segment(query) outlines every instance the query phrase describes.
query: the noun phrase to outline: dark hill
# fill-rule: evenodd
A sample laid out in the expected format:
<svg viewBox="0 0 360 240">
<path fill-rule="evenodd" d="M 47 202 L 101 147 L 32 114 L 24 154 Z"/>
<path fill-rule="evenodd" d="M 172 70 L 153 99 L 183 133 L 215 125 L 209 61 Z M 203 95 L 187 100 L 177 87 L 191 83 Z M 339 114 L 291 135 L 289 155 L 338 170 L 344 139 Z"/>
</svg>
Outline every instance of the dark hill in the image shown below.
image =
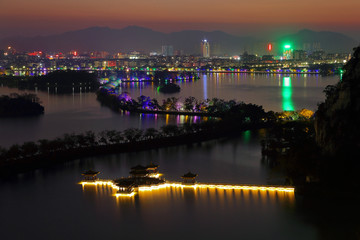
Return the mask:
<svg viewBox="0 0 360 240">
<path fill-rule="evenodd" d="M 342 79 L 337 85 L 331 86 L 327 86 L 324 92 L 326 93 L 326 98 L 325 102 L 320 104 L 316 114 L 315 124 L 316 134 L 316 140 L 326 154 L 340 156 L 348 156 L 347 160 L 359 162 L 360 132 L 360 51 L 360 47 L 355 49 L 352 59 L 344 67 L 345 72 Z"/>
<path fill-rule="evenodd" d="M 205 32 L 205 31 L 190 30 L 170 33 L 168 34 L 137 26 L 131 26 L 121 29 L 113 29 L 106 27 L 93 27 L 75 31 L 71 31 L 56 35 L 32 37 L 20 37 L 8 38 L 0 40 L 0 49 L 10 45 L 20 51 L 33 51 L 37 50 L 50 51 L 62 51 L 67 52 L 73 50 L 77 50 L 81 52 L 88 51 L 128 52 L 134 50 L 147 52 L 154 51 L 160 51 L 162 45 L 173 45 L 175 49 L 183 50 L 188 54 L 200 54 L 200 43 L 202 39 L 206 38 L 210 41 L 212 54 L 240 54 L 243 50 L 245 46 L 254 41 L 250 38 L 245 38 L 228 34 L 224 32 L 220 31 Z"/>
<path fill-rule="evenodd" d="M 135 26 L 130 26 L 122 29 L 114 29 L 106 27 L 93 27 L 75 31 L 71 31 L 56 35 L 29 37 L 18 37 L 8 38 L 0 40 L 0 48 L 4 48 L 10 45 L 20 51 L 33 51 L 37 50 L 48 51 L 60 51 L 67 52 L 71 50 L 77 50 L 81 52 L 90 51 L 127 52 L 135 50 L 147 53 L 151 51 L 160 51 L 162 45 L 173 45 L 175 49 L 183 50 L 188 54 L 200 54 L 200 41 L 206 37 L 209 41 L 212 55 L 220 55 L 224 54 L 233 55 L 243 54 L 244 49 L 252 53 L 262 54 L 266 45 L 262 44 L 265 40 L 256 40 L 250 37 L 241 37 L 233 35 L 220 31 L 214 31 L 210 32 L 194 30 L 189 30 L 170 33 L 164 33 L 141 27 Z M 275 42 L 279 44 L 286 41 L 290 41 L 294 43 L 295 49 L 302 49 L 304 43 L 320 43 L 320 45 L 326 52 L 350 52 L 352 47 L 357 43 L 352 39 L 339 33 L 327 32 L 316 32 L 308 30 L 302 30 L 300 32 L 277 39 Z"/>
<path fill-rule="evenodd" d="M 317 32 L 305 29 L 294 34 L 288 35 L 281 38 L 276 41 L 280 43 L 284 43 L 289 42 L 293 44 L 294 49 L 302 49 L 305 43 L 311 45 L 315 44 L 319 44 L 321 49 L 327 52 L 331 53 L 331 52 L 335 53 L 350 52 L 352 48 L 359 44 L 355 40 L 343 34 L 334 32 L 324 31 Z"/>
</svg>

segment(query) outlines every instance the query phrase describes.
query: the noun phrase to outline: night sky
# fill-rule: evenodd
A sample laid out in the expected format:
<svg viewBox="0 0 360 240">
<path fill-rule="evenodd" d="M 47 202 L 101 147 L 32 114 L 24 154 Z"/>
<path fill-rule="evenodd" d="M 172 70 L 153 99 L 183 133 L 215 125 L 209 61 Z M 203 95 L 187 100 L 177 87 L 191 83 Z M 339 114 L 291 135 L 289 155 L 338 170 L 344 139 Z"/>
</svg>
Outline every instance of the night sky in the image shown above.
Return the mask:
<svg viewBox="0 0 360 240">
<path fill-rule="evenodd" d="M 59 1 L 47 0 L 2 0 L 0 3 L 1 7 L 0 26 L 0 38 L 15 35 L 33 35 L 59 33 L 70 30 L 75 30 L 95 26 L 106 26 L 114 28 L 121 28 L 131 25 L 137 25 L 165 32 L 177 31 L 187 29 L 210 30 L 222 30 L 234 34 L 245 35 L 268 31 L 299 30 L 305 28 L 316 30 L 325 30 L 345 33 L 360 40 L 360 0 L 345 0 L 341 1 L 329 0 L 254 0 L 250 1 L 228 0 L 184 0 L 180 1 L 162 0 L 75 0 L 63 0 Z"/>
</svg>

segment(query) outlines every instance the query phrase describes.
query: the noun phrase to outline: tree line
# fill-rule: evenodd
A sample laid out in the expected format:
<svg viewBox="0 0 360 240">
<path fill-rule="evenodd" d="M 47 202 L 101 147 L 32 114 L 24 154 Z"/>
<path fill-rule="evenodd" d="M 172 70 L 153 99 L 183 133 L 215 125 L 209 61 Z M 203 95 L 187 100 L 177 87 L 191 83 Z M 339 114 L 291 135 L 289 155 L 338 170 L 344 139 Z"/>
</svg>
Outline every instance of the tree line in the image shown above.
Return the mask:
<svg viewBox="0 0 360 240">
<path fill-rule="evenodd" d="M 0 162 L 3 163 L 15 162 L 22 159 L 31 158 L 52 153 L 65 152 L 71 152 L 75 150 L 87 149 L 91 148 L 111 146 L 118 146 L 122 144 L 145 142 L 151 147 L 151 142 L 155 140 L 165 139 L 177 137 L 183 137 L 198 134 L 203 134 L 209 137 L 217 136 L 218 133 L 226 134 L 229 130 L 220 121 L 210 120 L 205 122 L 194 124 L 186 123 L 180 126 L 174 125 L 163 125 L 160 129 L 150 128 L 144 130 L 136 128 L 129 128 L 123 131 L 111 130 L 106 130 L 96 133 L 92 131 L 88 131 L 84 133 L 77 133 L 65 134 L 52 140 L 42 139 L 35 141 L 24 142 L 23 144 L 15 144 L 7 148 L 0 147 Z"/>
<path fill-rule="evenodd" d="M 34 94 L 25 93 L 23 94 L 12 93 L 9 95 L 1 95 L 0 98 L 0 117 L 17 117 L 26 116 L 39 115 L 44 113 L 44 108 L 40 103 L 40 101 L 38 97 Z"/>
<path fill-rule="evenodd" d="M 183 114 L 194 114 L 218 117 L 224 118 L 229 117 L 235 118 L 238 120 L 250 122 L 258 122 L 267 117 L 267 113 L 264 111 L 263 107 L 255 104 L 249 104 L 232 100 L 227 101 L 223 99 L 213 98 L 211 99 L 199 100 L 191 96 L 184 99 L 184 101 L 180 101 L 180 98 L 172 97 L 165 99 L 161 103 L 155 98 L 151 98 L 143 95 L 134 100 L 129 94 L 125 92 L 119 95 L 116 94 L 113 89 L 100 88 L 97 92 L 97 100 L 101 102 L 103 105 L 107 106 L 116 111 L 123 110 L 132 112 L 161 113 L 165 114 L 169 112 Z"/>
</svg>

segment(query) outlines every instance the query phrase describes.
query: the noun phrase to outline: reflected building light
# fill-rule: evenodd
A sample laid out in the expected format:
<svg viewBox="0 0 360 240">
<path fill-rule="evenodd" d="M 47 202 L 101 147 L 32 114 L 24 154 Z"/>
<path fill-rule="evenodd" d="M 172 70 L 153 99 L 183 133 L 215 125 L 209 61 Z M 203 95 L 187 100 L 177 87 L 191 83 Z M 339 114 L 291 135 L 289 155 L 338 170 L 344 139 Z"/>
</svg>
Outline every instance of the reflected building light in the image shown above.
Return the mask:
<svg viewBox="0 0 360 240">
<path fill-rule="evenodd" d="M 282 101 L 283 111 L 293 111 L 295 110 L 292 99 L 292 93 L 291 78 L 289 77 L 283 77 L 282 94 Z"/>
<path fill-rule="evenodd" d="M 204 99 L 205 99 L 209 98 L 207 96 L 207 75 L 203 75 L 203 91 Z"/>
<path fill-rule="evenodd" d="M 204 184 L 200 183 L 192 184 L 185 184 L 178 182 L 169 182 L 157 185 L 141 186 L 137 187 L 137 193 L 156 191 L 156 190 L 165 189 L 172 190 L 172 188 L 184 190 L 182 189 L 205 190 L 211 191 L 213 189 L 217 191 L 222 190 L 220 191 L 229 190 L 231 192 L 235 190 L 248 191 L 252 192 L 255 194 L 259 194 L 259 192 L 275 192 L 279 193 L 280 192 L 285 193 L 294 194 L 295 189 L 293 187 L 283 186 L 264 186 L 242 185 L 215 184 Z M 119 191 L 120 188 L 111 180 L 101 180 L 100 179 L 93 181 L 83 181 L 79 183 L 82 185 L 83 191 L 87 185 L 98 187 L 111 187 L 114 191 Z M 136 192 L 134 191 L 130 193 L 124 193 L 118 192 L 113 196 L 120 197 L 130 197 L 135 196 Z"/>
<path fill-rule="evenodd" d="M 251 138 L 251 132 L 252 131 L 248 130 L 242 133 L 242 135 L 243 139 L 245 143 L 249 143 Z"/>
</svg>

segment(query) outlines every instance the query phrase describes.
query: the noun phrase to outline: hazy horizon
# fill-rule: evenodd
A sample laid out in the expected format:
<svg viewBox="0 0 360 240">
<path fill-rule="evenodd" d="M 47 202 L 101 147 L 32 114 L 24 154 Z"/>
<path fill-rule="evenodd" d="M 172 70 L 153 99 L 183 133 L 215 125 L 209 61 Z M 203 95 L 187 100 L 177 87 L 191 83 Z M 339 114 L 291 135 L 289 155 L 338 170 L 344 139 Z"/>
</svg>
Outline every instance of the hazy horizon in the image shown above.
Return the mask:
<svg viewBox="0 0 360 240">
<path fill-rule="evenodd" d="M 360 7 L 360 1 L 354 0 L 337 1 L 333 0 L 319 0 L 315 1 L 309 0 L 298 1 L 290 0 L 276 0 L 272 1 L 258 0 L 244 2 L 232 0 L 225 0 L 220 2 L 213 0 L 202 0 L 194 1 L 186 0 L 179 2 L 160 0 L 154 2 L 145 0 L 131 1 L 105 0 L 101 2 L 93 0 L 79 0 L 75 2 L 71 0 L 56 1 L 38 0 L 29 1 L 21 0 L 4 0 L 1 5 L 2 11 L 0 18 L 0 38 L 22 35 L 26 36 L 47 35 L 82 29 L 94 26 L 106 26 L 112 28 L 123 28 L 130 25 L 140 26 L 163 32 L 171 32 L 185 30 L 198 30 L 211 31 L 218 30 L 233 34 L 244 36 L 258 35 L 264 32 L 282 32 L 297 31 L 305 28 L 317 31 L 329 31 L 342 33 L 360 41 L 360 16 L 357 11 Z"/>
<path fill-rule="evenodd" d="M 179 26 L 177 28 L 173 28 L 169 30 L 160 24 L 157 26 L 152 27 L 150 26 L 138 24 L 129 24 L 127 25 L 116 26 L 100 25 L 92 25 L 81 27 L 70 27 L 66 29 L 57 29 L 47 30 L 39 28 L 35 32 L 34 30 L 28 31 L 24 30 L 16 32 L 12 31 L 7 31 L 1 28 L 0 29 L 0 39 L 12 37 L 29 37 L 44 36 L 61 34 L 67 32 L 76 31 L 96 27 L 107 27 L 113 29 L 122 29 L 128 27 L 134 26 L 146 28 L 159 32 L 168 33 L 189 30 L 196 30 L 209 32 L 216 31 L 222 31 L 232 35 L 241 36 L 247 36 L 263 38 L 266 37 L 279 36 L 296 33 L 297 32 L 305 29 L 317 32 L 336 32 L 341 33 L 355 40 L 360 41 L 360 31 L 358 32 L 349 30 L 347 31 L 340 31 L 329 29 L 318 29 L 304 26 L 292 27 L 281 26 L 277 28 L 261 27 L 256 28 L 256 27 L 249 29 L 240 24 L 237 30 L 234 25 L 215 25 L 215 24 L 211 27 L 205 27 L 198 24 L 189 25 L 188 28 Z M 252 26 L 255 24 L 250 24 L 247 26 Z"/>
</svg>

